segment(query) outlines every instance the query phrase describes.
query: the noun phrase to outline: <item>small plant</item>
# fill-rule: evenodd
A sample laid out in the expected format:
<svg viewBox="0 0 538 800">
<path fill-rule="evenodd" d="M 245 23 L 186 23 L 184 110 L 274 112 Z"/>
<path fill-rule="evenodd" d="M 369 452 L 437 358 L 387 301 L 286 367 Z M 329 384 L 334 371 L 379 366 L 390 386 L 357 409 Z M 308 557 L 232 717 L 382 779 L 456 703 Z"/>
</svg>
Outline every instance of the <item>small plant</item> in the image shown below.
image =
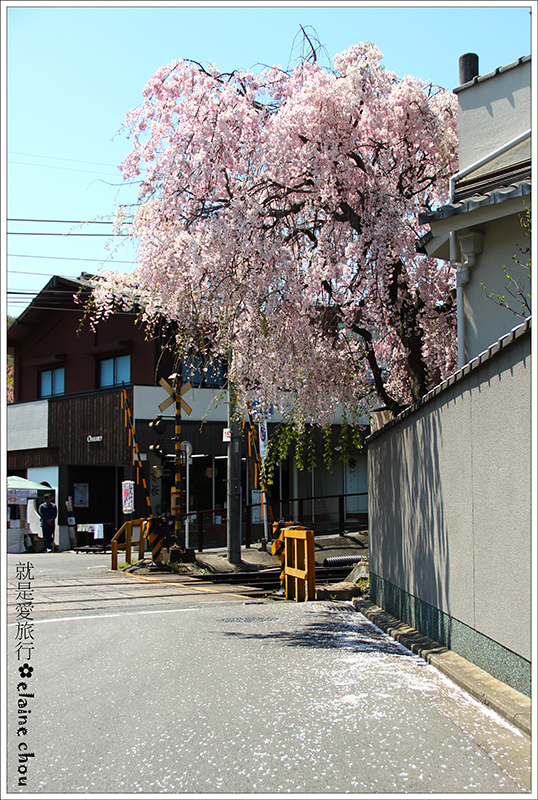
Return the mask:
<svg viewBox="0 0 538 800">
<path fill-rule="evenodd" d="M 169 562 L 168 566 L 171 572 L 176 573 L 185 573 L 191 571 L 188 565 L 181 562 Z"/>
<path fill-rule="evenodd" d="M 131 566 L 138 563 L 140 559 L 134 558 L 132 558 L 130 563 L 129 563 L 125 561 L 118 564 L 118 569 L 126 569 Z"/>
</svg>

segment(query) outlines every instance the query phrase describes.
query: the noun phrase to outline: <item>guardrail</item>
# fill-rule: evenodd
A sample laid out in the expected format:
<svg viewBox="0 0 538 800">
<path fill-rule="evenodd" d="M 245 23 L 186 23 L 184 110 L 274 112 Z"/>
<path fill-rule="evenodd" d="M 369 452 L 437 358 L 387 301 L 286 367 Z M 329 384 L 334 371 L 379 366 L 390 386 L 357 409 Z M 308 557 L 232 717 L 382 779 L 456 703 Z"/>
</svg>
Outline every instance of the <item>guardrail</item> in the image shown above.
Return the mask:
<svg viewBox="0 0 538 800">
<path fill-rule="evenodd" d="M 337 534 L 352 530 L 366 530 L 368 526 L 368 492 L 352 494 L 344 494 L 316 497 L 295 498 L 270 502 L 274 520 L 291 519 L 303 527 L 319 535 Z M 153 560 L 159 560 L 162 542 L 175 534 L 173 517 L 160 517 L 149 520 L 137 520 L 126 522 L 113 537 L 110 546 L 113 553 L 113 564 L 117 562 L 117 551 L 126 549 L 126 560 L 130 562 L 131 548 L 139 545 L 139 558 L 143 557 L 146 538 L 151 546 Z M 203 511 L 191 512 L 184 518 L 189 520 L 189 535 L 187 540 L 185 523 L 183 525 L 176 542 L 180 548 L 192 548 L 202 553 L 205 548 L 227 548 L 227 512 L 223 507 Z M 242 505 L 241 518 L 241 546 L 249 548 L 252 544 L 265 538 L 262 504 Z M 145 541 L 132 542 L 132 528 L 143 523 L 145 527 L 139 538 Z M 123 533 L 127 534 L 129 528 L 130 544 L 116 544 Z"/>
<path fill-rule="evenodd" d="M 143 560 L 146 538 L 151 520 L 143 519 L 126 521 L 112 538 L 110 543 L 111 549 L 111 570 L 118 570 L 118 551 L 125 551 L 127 564 L 131 563 L 132 548 L 138 546 L 138 552 L 139 560 Z M 137 527 L 141 528 L 140 529 L 138 541 L 132 541 L 133 529 Z M 125 541 L 120 543 L 119 539 L 124 533 Z"/>
</svg>

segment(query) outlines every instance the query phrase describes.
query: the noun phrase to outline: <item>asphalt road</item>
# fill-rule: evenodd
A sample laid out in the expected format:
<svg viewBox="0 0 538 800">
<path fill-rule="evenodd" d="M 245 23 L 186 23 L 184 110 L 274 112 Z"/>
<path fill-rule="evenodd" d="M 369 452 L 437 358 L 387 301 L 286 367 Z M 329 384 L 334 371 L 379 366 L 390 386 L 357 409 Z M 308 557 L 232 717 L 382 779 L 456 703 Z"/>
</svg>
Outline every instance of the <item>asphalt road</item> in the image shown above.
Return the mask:
<svg viewBox="0 0 538 800">
<path fill-rule="evenodd" d="M 8 555 L 7 698 L 7 784 L 1 794 L 155 794 L 334 794 L 511 794 L 529 790 L 530 739 L 471 698 L 431 667 L 372 625 L 348 603 L 315 602 L 301 603 L 246 598 L 238 594 L 151 583 L 108 571 L 110 556 L 64 554 Z M 23 566 L 27 560 L 34 566 L 28 575 Z"/>
</svg>

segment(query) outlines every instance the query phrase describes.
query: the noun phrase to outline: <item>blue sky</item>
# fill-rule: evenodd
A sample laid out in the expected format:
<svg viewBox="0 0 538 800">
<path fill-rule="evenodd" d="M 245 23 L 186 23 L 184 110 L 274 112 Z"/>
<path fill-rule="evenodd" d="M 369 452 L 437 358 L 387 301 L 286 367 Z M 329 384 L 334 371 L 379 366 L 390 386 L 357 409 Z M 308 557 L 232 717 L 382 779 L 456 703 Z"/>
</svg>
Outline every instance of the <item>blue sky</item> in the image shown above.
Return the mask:
<svg viewBox="0 0 538 800">
<path fill-rule="evenodd" d="M 374 41 L 382 51 L 385 66 L 400 75 L 412 74 L 452 89 L 458 85 L 458 57 L 466 52 L 479 54 L 481 75 L 531 52 L 531 31 L 535 31 L 536 0 L 525 2 L 428 3 L 374 2 L 292 3 L 105 3 L 31 3 L 2 1 L 2 101 L 3 222 L 2 255 L 2 285 L 8 313 L 16 317 L 53 274 L 75 277 L 84 271 L 95 272 L 110 255 L 105 248 L 108 226 L 91 224 L 76 228 L 68 221 L 111 220 L 119 204 L 135 201 L 134 189 L 123 186 L 117 166 L 129 150 L 129 142 L 119 132 L 125 113 L 140 104 L 143 86 L 158 67 L 180 57 L 215 63 L 221 71 L 277 64 L 287 68 L 300 53 L 300 25 L 315 33 L 330 57 L 359 41 Z M 130 243 L 105 264 L 131 271 L 136 252 Z"/>
</svg>

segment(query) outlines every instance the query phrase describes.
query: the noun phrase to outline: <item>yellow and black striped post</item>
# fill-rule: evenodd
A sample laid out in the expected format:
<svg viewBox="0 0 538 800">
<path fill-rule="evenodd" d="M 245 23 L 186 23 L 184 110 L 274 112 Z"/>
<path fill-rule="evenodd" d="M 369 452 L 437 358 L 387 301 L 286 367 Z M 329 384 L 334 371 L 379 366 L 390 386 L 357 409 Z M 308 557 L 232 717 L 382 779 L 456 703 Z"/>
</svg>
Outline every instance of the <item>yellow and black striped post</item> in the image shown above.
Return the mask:
<svg viewBox="0 0 538 800">
<path fill-rule="evenodd" d="M 150 525 L 148 535 L 148 539 L 152 552 L 152 562 L 156 564 L 162 564 L 162 551 L 164 536 L 164 531 L 165 529 L 161 519 L 158 519 L 152 516 L 152 517 L 149 521 Z"/>
<path fill-rule="evenodd" d="M 136 484 L 140 485 L 141 482 L 144 489 L 146 503 L 149 516 L 152 516 L 151 511 L 151 502 L 147 482 L 143 472 L 143 466 L 139 449 L 136 439 L 134 423 L 128 402 L 127 391 L 123 389 L 121 397 L 121 404 L 124 411 L 124 419 L 125 425 L 128 429 L 129 443 L 132 449 L 132 464 L 136 469 Z"/>
<path fill-rule="evenodd" d="M 124 386 L 121 396 L 121 405 L 124 412 L 124 423 L 126 428 L 128 428 L 128 441 L 129 445 L 132 449 L 132 463 L 136 470 L 136 484 L 139 486 L 141 481 L 144 490 L 148 516 L 150 520 L 153 518 L 151 507 L 151 501 L 147 482 L 143 472 L 143 467 L 140 453 L 135 433 L 134 421 L 132 417 L 128 401 L 127 391 Z M 153 561 L 159 562 L 162 558 L 161 553 L 162 541 L 162 537 L 156 542 L 153 524 L 149 529 L 148 540 L 152 548 Z M 142 529 L 140 534 L 142 537 Z"/>
</svg>

